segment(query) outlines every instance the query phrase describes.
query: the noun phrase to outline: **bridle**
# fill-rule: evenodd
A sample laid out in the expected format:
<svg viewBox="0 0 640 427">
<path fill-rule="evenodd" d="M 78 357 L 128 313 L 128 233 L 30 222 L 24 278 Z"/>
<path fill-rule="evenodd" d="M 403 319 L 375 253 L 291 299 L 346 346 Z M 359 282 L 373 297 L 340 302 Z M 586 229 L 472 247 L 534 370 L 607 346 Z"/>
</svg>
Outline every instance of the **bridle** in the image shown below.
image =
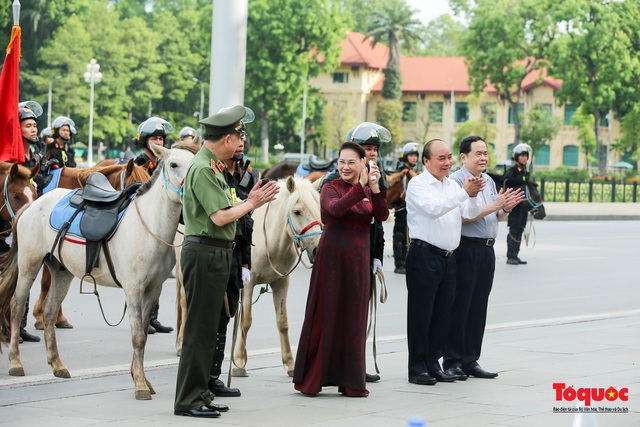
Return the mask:
<svg viewBox="0 0 640 427">
<path fill-rule="evenodd" d="M 5 178 L 3 188 L 4 194 L 3 199 L 4 197 L 4 203 L 3 207 L 6 207 L 12 219 L 16 219 L 16 215 L 11 205 L 8 194 L 9 177 L 8 173 Z"/>
</svg>

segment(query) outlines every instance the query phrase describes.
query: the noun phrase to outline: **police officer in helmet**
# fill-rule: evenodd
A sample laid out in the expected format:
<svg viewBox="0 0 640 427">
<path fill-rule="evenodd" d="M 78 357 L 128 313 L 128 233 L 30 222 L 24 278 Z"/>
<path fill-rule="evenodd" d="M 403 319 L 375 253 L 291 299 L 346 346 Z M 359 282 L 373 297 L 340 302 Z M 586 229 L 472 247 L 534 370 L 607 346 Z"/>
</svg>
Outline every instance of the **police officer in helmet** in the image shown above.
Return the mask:
<svg viewBox="0 0 640 427">
<path fill-rule="evenodd" d="M 509 232 L 507 236 L 507 264 L 512 265 L 520 265 L 527 264 L 527 262 L 519 258 L 520 245 L 528 217 L 528 210 L 521 204 L 517 204 L 509 214 L 508 221 Z M 520 188 L 525 185 L 529 185 L 530 174 L 527 170 L 527 165 L 533 155 L 533 150 L 528 144 L 520 143 L 513 148 L 512 159 L 516 162 L 513 166 L 507 170 L 504 176 L 504 185 L 508 188 Z"/>
<path fill-rule="evenodd" d="M 72 146 L 72 136 L 75 134 L 76 130 L 74 121 L 68 117 L 64 116 L 59 116 L 53 121 L 51 128 L 54 141 L 46 146 L 46 156 L 48 160 L 57 160 L 57 165 L 52 165 L 53 168 L 58 167 L 76 167 L 75 156 L 75 152 Z"/>
<path fill-rule="evenodd" d="M 179 134 L 180 138 L 181 141 L 189 143 L 193 142 L 193 141 L 197 134 L 197 132 L 194 128 L 190 127 L 187 126 L 182 129 Z"/>
<path fill-rule="evenodd" d="M 405 265 L 405 261 L 407 250 L 407 214 L 404 200 L 400 199 L 393 204 L 395 221 L 393 231 L 393 249 L 395 268 L 393 273 L 400 274 L 406 274 Z M 404 145 L 401 159 L 395 172 L 401 172 L 406 169 L 414 169 L 418 162 L 420 146 L 417 142 L 410 142 Z"/>
</svg>

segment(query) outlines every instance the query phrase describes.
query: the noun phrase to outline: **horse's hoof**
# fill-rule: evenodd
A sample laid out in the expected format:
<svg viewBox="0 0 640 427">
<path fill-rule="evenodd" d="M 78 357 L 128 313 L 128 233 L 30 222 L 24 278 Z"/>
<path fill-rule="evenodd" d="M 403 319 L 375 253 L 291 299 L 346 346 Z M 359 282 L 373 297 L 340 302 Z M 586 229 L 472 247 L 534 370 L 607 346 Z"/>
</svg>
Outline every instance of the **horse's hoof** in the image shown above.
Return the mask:
<svg viewBox="0 0 640 427">
<path fill-rule="evenodd" d="M 294 375 L 294 370 L 292 369 L 288 370 L 287 369 L 287 373 L 289 377 L 293 377 Z"/>
<path fill-rule="evenodd" d="M 35 323 L 34 327 L 38 330 L 44 330 L 44 326 L 43 322 L 39 321 Z"/>
<path fill-rule="evenodd" d="M 65 329 L 72 329 L 73 327 L 73 325 L 69 323 L 69 322 L 65 320 L 66 321 L 62 321 L 55 324 L 56 328 Z"/>
<path fill-rule="evenodd" d="M 235 377 L 247 377 L 249 376 L 245 368 L 233 368 L 232 372 L 232 376 Z"/>
<path fill-rule="evenodd" d="M 54 376 L 60 378 L 71 378 L 71 376 L 68 370 L 66 369 L 59 369 L 54 371 Z"/>
<path fill-rule="evenodd" d="M 25 373 L 23 368 L 21 367 L 19 368 L 10 368 L 9 373 L 10 376 L 25 376 Z"/>
<path fill-rule="evenodd" d="M 150 391 L 146 390 L 136 390 L 135 393 L 135 399 L 138 400 L 152 400 L 151 394 Z"/>
<path fill-rule="evenodd" d="M 156 394 L 156 393 L 153 387 L 150 382 L 146 379 L 145 380 L 146 383 L 151 395 Z"/>
</svg>

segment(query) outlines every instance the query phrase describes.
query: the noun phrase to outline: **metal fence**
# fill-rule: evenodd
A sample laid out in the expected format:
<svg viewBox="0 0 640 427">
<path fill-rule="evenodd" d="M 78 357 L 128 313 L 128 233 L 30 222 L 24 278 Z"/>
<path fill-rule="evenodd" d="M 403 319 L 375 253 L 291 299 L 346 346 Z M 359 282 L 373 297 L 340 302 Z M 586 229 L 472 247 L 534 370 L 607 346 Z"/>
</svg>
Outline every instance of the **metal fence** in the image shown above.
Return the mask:
<svg viewBox="0 0 640 427">
<path fill-rule="evenodd" d="M 540 193 L 543 201 L 548 202 L 606 202 L 629 203 L 637 203 L 640 199 L 640 187 L 637 182 L 630 183 L 610 181 L 571 182 L 570 180 L 550 180 L 540 179 Z"/>
</svg>

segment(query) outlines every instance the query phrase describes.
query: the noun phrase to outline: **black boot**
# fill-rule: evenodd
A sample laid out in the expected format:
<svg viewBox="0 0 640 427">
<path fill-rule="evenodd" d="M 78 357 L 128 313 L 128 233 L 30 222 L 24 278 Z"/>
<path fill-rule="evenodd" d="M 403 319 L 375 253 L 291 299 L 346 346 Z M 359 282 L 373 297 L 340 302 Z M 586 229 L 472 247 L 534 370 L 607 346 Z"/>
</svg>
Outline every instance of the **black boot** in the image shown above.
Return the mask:
<svg viewBox="0 0 640 427">
<path fill-rule="evenodd" d="M 23 341 L 28 342 L 40 342 L 40 337 L 31 334 L 26 331 L 27 320 L 29 309 L 29 297 L 27 297 L 24 314 L 20 326 L 20 337 Z"/>
<path fill-rule="evenodd" d="M 241 391 L 237 388 L 231 387 L 227 387 L 222 380 L 221 380 L 216 376 L 210 376 L 209 380 L 208 385 L 209 390 L 216 396 L 223 397 L 236 397 L 241 396 Z"/>
<path fill-rule="evenodd" d="M 393 246 L 394 264 L 395 266 L 394 273 L 399 274 L 406 274 L 405 264 L 406 252 L 405 238 L 398 233 L 394 233 L 393 238 Z"/>
<path fill-rule="evenodd" d="M 208 384 L 209 389 L 215 396 L 228 397 L 236 397 L 241 395 L 239 388 L 230 388 L 225 385 L 223 381 L 219 379 L 221 372 L 221 368 L 223 361 L 226 342 L 226 330 L 229 319 L 225 316 L 221 316 L 221 320 L 218 333 L 216 339 L 216 345 L 214 351 L 212 362 L 212 367 L 210 373 L 210 378 Z"/>
<path fill-rule="evenodd" d="M 160 304 L 156 304 L 155 308 L 152 310 L 151 314 L 150 327 L 148 331 L 149 334 L 152 334 L 156 332 L 163 333 L 171 333 L 174 329 L 173 327 L 167 326 L 162 325 L 158 319 L 159 305 Z M 151 330 L 152 327 L 155 331 L 153 333 Z"/>
<path fill-rule="evenodd" d="M 518 240 L 520 239 L 521 235 L 516 228 L 509 228 L 509 232 L 507 236 L 507 264 L 516 265 L 520 264 L 517 259 L 518 254 L 520 245 Z"/>
</svg>

